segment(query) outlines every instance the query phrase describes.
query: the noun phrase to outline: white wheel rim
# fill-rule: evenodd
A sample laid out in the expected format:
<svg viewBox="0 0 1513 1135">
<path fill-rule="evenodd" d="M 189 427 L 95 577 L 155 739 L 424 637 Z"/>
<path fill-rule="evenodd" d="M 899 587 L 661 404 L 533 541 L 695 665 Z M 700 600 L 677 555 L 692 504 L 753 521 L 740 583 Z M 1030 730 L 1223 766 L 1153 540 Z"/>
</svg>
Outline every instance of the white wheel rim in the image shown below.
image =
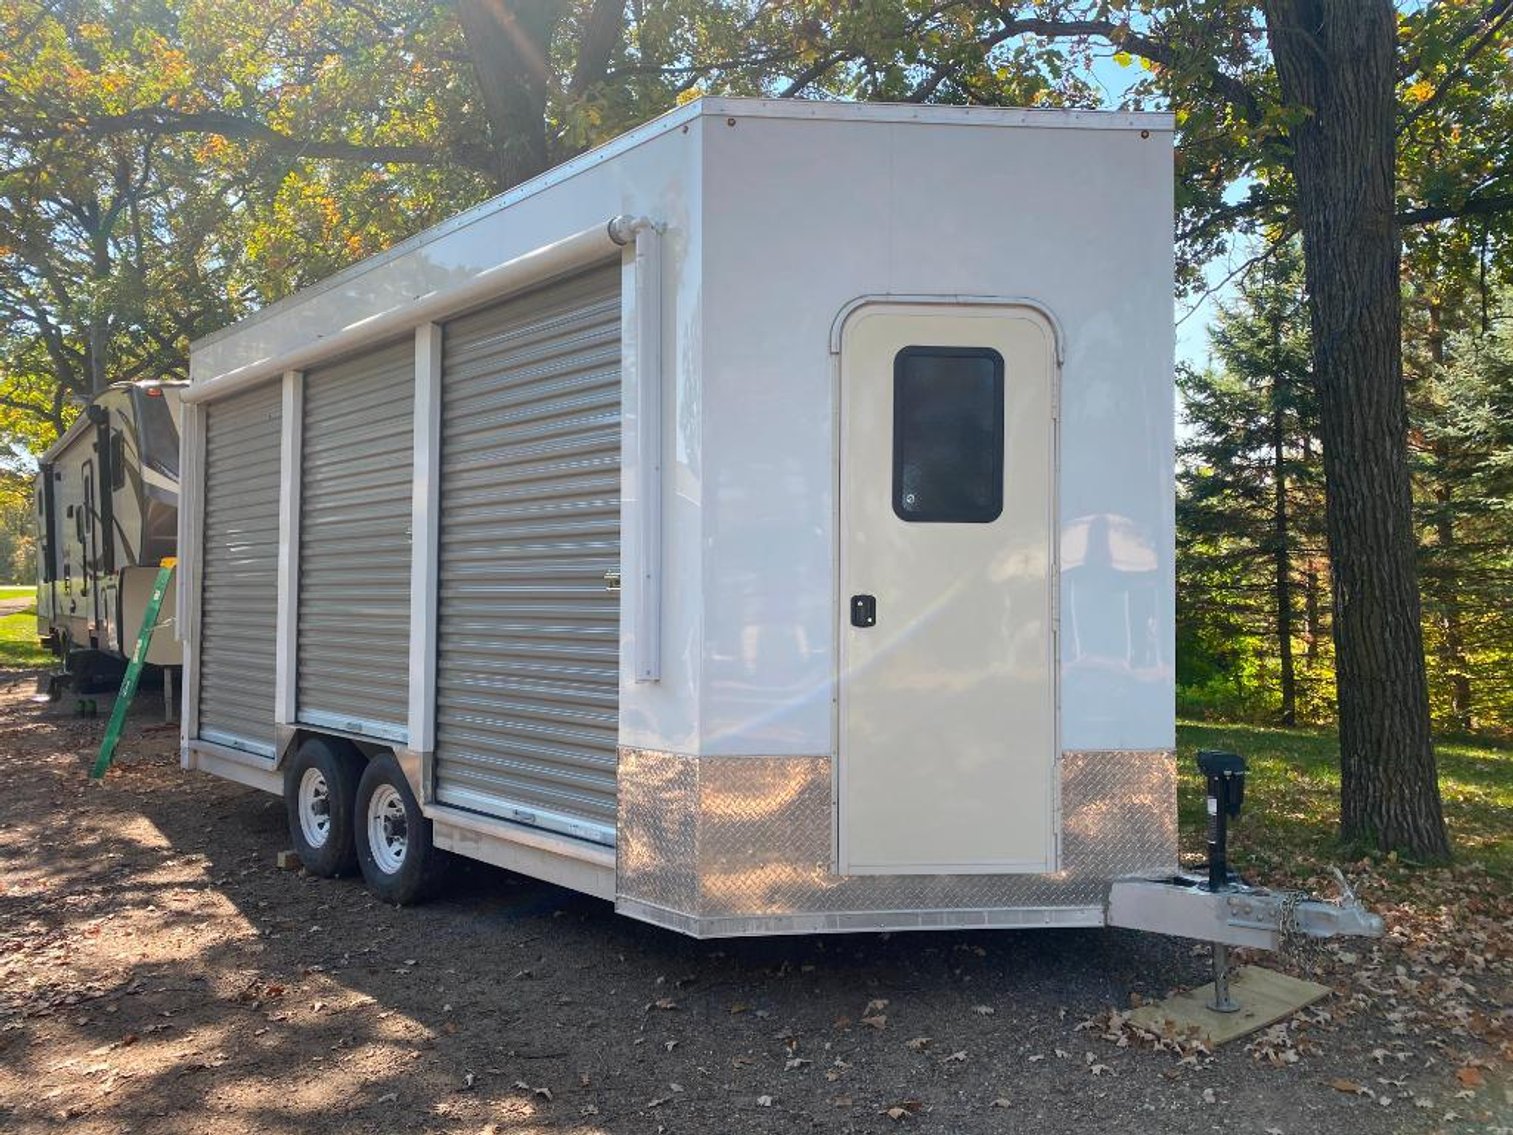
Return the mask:
<svg viewBox="0 0 1513 1135">
<path fill-rule="evenodd" d="M 328 782 L 320 770 L 314 767 L 305 770 L 300 781 L 298 793 L 298 810 L 301 833 L 307 844 L 314 850 L 324 846 L 330 836 L 331 818 L 331 802 Z"/>
<path fill-rule="evenodd" d="M 376 866 L 386 874 L 397 874 L 403 865 L 408 843 L 407 817 L 404 802 L 398 790 L 390 785 L 381 785 L 370 797 L 367 812 L 368 841 Z"/>
</svg>

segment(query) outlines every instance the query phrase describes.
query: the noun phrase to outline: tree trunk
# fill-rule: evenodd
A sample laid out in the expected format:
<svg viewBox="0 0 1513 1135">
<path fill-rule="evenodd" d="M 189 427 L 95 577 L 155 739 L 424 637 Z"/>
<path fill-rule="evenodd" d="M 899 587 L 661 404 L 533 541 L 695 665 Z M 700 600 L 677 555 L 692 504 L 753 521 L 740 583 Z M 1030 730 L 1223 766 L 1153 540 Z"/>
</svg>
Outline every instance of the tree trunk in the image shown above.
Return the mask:
<svg viewBox="0 0 1513 1135">
<path fill-rule="evenodd" d="M 1291 133 L 1292 163 L 1305 250 L 1326 485 L 1325 517 L 1334 579 L 1333 595 L 1342 781 L 1342 838 L 1435 860 L 1449 856 L 1433 753 L 1416 568 L 1400 339 L 1400 243 L 1394 219 L 1395 79 L 1396 17 L 1390 0 L 1265 0 L 1265 18 L 1283 99 L 1304 113 Z"/>
<path fill-rule="evenodd" d="M 1444 582 L 1442 629 L 1441 663 L 1449 682 L 1451 698 L 1451 716 L 1456 729 L 1464 733 L 1470 732 L 1474 725 L 1472 710 L 1472 690 L 1465 651 L 1463 621 L 1459 598 L 1460 578 L 1452 567 L 1447 567 L 1447 576 Z M 1453 494 L 1448 486 L 1440 485 L 1434 493 L 1441 510 L 1435 526 L 1440 553 L 1447 565 L 1453 565 L 1456 540 L 1453 520 L 1449 514 Z"/>
<path fill-rule="evenodd" d="M 1280 666 L 1279 682 L 1281 702 L 1280 724 L 1290 727 L 1296 724 L 1296 685 L 1293 646 L 1291 565 L 1290 560 L 1291 545 L 1287 491 L 1284 417 L 1280 387 L 1282 378 L 1274 372 L 1272 388 L 1272 432 L 1274 492 L 1273 523 L 1274 595 Z"/>
<path fill-rule="evenodd" d="M 1310 558 L 1308 567 L 1304 574 L 1304 615 L 1305 637 L 1305 658 L 1311 664 L 1318 660 L 1318 647 L 1320 636 L 1319 574 L 1313 565 L 1314 561 Z"/>
<path fill-rule="evenodd" d="M 556 0 L 458 0 L 458 11 L 466 46 L 478 83 L 489 126 L 498 189 L 506 189 L 545 171 L 551 165 L 545 123 L 546 102 L 554 81 L 549 59 L 552 36 L 567 7 Z"/>
</svg>

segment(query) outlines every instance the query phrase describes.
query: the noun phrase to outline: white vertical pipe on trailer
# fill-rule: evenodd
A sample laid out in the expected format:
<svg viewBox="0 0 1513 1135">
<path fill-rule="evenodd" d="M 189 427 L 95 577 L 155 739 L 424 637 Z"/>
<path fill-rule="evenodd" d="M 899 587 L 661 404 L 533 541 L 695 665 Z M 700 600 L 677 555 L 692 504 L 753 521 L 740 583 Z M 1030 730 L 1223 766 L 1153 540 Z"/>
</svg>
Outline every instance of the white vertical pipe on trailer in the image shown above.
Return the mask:
<svg viewBox="0 0 1513 1135">
<path fill-rule="evenodd" d="M 294 725 L 297 711 L 297 631 L 302 463 L 303 399 L 303 372 L 288 369 L 283 376 L 282 394 L 281 479 L 279 501 L 279 540 L 277 566 L 277 608 L 275 636 L 274 722 L 279 725 Z"/>
<path fill-rule="evenodd" d="M 633 243 L 632 286 L 626 299 L 628 317 L 623 328 L 622 379 L 633 393 L 635 418 L 633 467 L 635 479 L 636 548 L 639 558 L 633 583 L 627 588 L 631 598 L 635 681 L 658 682 L 661 676 L 662 471 L 663 454 L 662 439 L 662 235 L 656 226 L 646 218 L 622 219 L 611 225 L 611 236 L 623 243 Z"/>
<path fill-rule="evenodd" d="M 201 611 L 201 585 L 203 558 L 201 543 L 203 530 L 205 459 L 205 411 L 203 406 L 183 404 L 181 415 L 181 444 L 178 547 L 177 636 L 184 645 L 184 671 L 180 689 L 183 706 L 181 717 L 182 760 L 188 764 L 188 743 L 198 738 L 200 685 L 198 648 Z"/>
<path fill-rule="evenodd" d="M 415 392 L 414 396 L 411 594 L 409 662 L 408 748 L 423 753 L 434 750 L 437 648 L 441 402 L 442 326 L 425 322 L 415 332 Z"/>
</svg>

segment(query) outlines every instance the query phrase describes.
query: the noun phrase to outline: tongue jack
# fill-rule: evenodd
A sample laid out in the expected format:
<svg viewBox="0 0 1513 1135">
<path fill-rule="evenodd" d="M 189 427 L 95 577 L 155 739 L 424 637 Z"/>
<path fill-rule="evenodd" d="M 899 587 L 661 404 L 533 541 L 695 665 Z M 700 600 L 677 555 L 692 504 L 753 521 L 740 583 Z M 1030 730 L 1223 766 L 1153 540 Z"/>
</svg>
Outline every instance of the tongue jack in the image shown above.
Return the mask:
<svg viewBox="0 0 1513 1135">
<path fill-rule="evenodd" d="M 1238 754 L 1216 750 L 1203 750 L 1198 753 L 1197 763 L 1207 782 L 1207 800 L 1208 891 L 1216 894 L 1234 889 L 1234 880 L 1229 870 L 1227 852 L 1228 820 L 1239 816 L 1243 803 L 1245 779 L 1247 768 L 1244 758 Z M 1212 999 L 1207 1006 L 1216 1012 L 1231 1013 L 1241 1008 L 1230 993 L 1228 946 L 1219 940 L 1211 943 L 1214 979 Z"/>
</svg>

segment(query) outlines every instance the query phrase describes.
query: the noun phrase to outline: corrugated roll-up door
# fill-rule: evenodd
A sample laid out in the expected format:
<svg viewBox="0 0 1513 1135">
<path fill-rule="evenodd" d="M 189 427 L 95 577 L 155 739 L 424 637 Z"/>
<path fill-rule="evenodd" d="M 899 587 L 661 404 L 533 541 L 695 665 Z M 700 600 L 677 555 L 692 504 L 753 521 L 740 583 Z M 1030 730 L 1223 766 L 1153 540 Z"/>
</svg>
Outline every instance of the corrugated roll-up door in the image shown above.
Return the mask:
<svg viewBox="0 0 1513 1135">
<path fill-rule="evenodd" d="M 407 739 L 415 345 L 410 338 L 304 375 L 296 711 L 299 722 L 403 742 Z"/>
<path fill-rule="evenodd" d="M 199 659 L 199 734 L 201 739 L 273 756 L 279 494 L 280 490 L 281 387 L 277 381 L 209 403 L 205 409 L 205 481 Z"/>
<path fill-rule="evenodd" d="M 597 268 L 457 320 L 445 327 L 443 353 L 436 768 L 437 801 L 606 843 L 614 842 L 618 708 L 619 596 L 606 589 L 605 573 L 619 567 L 620 451 L 620 269 L 618 263 Z"/>
</svg>

